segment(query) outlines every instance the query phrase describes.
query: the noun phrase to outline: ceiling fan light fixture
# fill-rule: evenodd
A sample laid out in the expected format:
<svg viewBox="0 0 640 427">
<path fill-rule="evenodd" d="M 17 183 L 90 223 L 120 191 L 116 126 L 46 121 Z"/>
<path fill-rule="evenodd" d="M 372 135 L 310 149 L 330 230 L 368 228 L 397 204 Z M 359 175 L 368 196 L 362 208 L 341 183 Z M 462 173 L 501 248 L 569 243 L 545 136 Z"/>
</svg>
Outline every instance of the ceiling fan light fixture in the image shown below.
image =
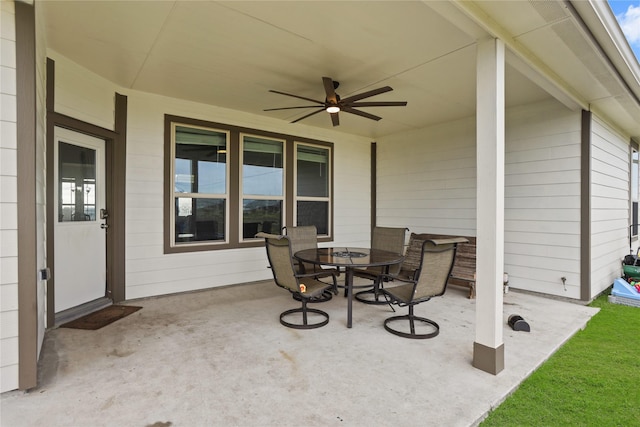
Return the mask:
<svg viewBox="0 0 640 427">
<path fill-rule="evenodd" d="M 337 113 L 340 111 L 340 107 L 336 105 L 331 105 L 326 108 L 326 111 L 329 113 Z"/>
</svg>

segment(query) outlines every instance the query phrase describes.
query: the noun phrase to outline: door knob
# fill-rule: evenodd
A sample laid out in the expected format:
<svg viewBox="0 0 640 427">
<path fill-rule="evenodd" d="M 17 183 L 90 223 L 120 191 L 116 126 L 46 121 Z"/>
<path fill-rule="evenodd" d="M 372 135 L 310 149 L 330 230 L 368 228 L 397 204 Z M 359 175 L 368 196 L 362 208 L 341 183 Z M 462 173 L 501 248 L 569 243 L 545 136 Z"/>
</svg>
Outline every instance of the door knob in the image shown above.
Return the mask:
<svg viewBox="0 0 640 427">
<path fill-rule="evenodd" d="M 107 229 L 109 226 L 108 224 L 104 223 L 99 226 L 103 229 Z"/>
</svg>

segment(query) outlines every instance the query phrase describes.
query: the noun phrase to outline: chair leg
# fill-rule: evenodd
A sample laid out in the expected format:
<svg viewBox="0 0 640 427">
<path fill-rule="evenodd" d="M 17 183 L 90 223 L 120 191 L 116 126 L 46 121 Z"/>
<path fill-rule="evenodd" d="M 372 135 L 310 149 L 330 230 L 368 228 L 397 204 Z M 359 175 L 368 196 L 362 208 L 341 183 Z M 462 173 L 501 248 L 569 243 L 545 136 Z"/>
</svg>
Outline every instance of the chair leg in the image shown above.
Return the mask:
<svg viewBox="0 0 640 427">
<path fill-rule="evenodd" d="M 312 329 L 324 326 L 329 323 L 329 315 L 325 312 L 317 309 L 309 308 L 307 306 L 308 301 L 303 299 L 301 308 L 292 309 L 284 311 L 280 316 L 280 323 L 285 326 L 296 329 Z M 284 319 L 287 317 L 294 314 L 298 315 L 302 314 L 302 323 L 293 323 Z M 309 323 L 308 316 L 309 313 L 317 314 L 322 317 L 321 321 L 314 323 Z"/>
<path fill-rule="evenodd" d="M 389 304 L 385 294 L 380 291 L 380 283 L 378 279 L 376 279 L 373 284 L 373 288 L 359 292 L 354 295 L 354 298 L 360 302 L 367 304 L 374 305 L 382 305 Z M 368 298 L 370 295 L 374 295 L 372 299 Z M 391 305 L 391 307 L 394 312 L 395 310 Z M 379 298 L 383 296 L 386 298 Z"/>
<path fill-rule="evenodd" d="M 439 333 L 439 325 L 432 320 L 422 317 L 414 316 L 414 306 L 408 306 L 409 312 L 407 315 L 399 316 L 395 316 L 385 319 L 384 324 L 385 330 L 395 335 L 406 338 L 417 339 L 426 339 L 436 337 Z M 409 322 L 409 333 L 405 332 L 401 330 L 392 328 L 391 324 L 400 321 Z M 416 333 L 416 323 L 430 326 L 433 331 L 429 333 L 420 334 Z"/>
</svg>

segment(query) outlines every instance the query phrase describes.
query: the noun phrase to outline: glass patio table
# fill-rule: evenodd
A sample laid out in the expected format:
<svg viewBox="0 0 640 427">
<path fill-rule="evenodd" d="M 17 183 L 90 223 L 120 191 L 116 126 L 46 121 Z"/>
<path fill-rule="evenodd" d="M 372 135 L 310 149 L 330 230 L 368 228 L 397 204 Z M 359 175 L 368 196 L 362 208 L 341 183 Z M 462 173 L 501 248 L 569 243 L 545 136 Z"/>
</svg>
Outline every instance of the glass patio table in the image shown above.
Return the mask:
<svg viewBox="0 0 640 427">
<path fill-rule="evenodd" d="M 345 269 L 346 274 L 344 287 L 346 289 L 348 301 L 347 318 L 347 327 L 352 328 L 352 312 L 353 288 L 358 286 L 354 286 L 353 281 L 353 272 L 355 268 L 362 268 L 374 266 L 384 267 L 387 272 L 389 266 L 401 263 L 405 257 L 402 254 L 376 249 L 352 247 L 330 247 L 328 248 L 319 248 L 307 249 L 299 251 L 294 254 L 295 258 L 301 261 L 318 265 L 323 266 L 341 267 Z"/>
</svg>

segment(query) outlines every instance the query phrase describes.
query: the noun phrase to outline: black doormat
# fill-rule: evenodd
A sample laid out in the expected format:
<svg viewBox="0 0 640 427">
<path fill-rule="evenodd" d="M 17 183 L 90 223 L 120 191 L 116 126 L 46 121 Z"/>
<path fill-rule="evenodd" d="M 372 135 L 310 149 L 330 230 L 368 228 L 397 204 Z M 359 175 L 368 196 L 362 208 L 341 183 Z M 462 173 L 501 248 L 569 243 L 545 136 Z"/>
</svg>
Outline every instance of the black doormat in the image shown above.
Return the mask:
<svg viewBox="0 0 640 427">
<path fill-rule="evenodd" d="M 61 325 L 60 327 L 77 329 L 96 330 L 127 316 L 143 308 L 138 306 L 112 305 L 74 320 Z"/>
</svg>

